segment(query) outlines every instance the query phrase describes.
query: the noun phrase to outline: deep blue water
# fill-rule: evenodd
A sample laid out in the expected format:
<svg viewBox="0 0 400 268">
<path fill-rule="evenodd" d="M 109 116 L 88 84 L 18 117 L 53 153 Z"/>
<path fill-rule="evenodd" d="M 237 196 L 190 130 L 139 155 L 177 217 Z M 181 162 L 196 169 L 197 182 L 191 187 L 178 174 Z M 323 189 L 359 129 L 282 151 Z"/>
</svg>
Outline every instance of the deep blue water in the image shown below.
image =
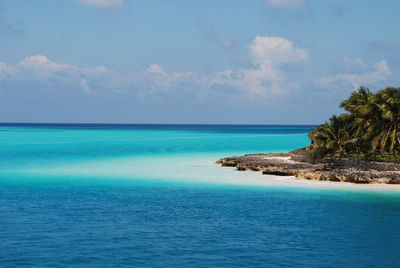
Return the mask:
<svg viewBox="0 0 400 268">
<path fill-rule="evenodd" d="M 166 266 L 201 267 L 264 266 L 383 267 L 400 267 L 400 193 L 307 188 L 263 184 L 268 177 L 219 167 L 211 163 L 221 157 L 242 153 L 287 151 L 308 145 L 307 133 L 311 126 L 280 126 L 116 125 L 26 125 L 4 124 L 0 126 L 0 267 L 27 266 L 45 267 L 70 266 L 77 267 Z"/>
</svg>

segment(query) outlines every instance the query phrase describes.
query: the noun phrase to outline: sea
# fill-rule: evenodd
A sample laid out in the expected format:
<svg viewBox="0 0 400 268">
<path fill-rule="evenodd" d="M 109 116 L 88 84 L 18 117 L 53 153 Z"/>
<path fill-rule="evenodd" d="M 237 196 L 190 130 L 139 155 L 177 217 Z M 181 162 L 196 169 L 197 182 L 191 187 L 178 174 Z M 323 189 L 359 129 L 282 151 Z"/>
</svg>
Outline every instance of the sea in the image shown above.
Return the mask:
<svg viewBox="0 0 400 268">
<path fill-rule="evenodd" d="M 400 267 L 400 192 L 389 186 L 383 188 L 356 186 L 341 183 L 300 181 L 290 177 L 271 176 L 249 171 L 244 172 L 214 164 L 219 158 L 250 153 L 286 152 L 309 145 L 308 133 L 312 126 L 304 125 L 149 125 L 83 124 L 10 124 L 0 124 L 0 267 Z"/>
</svg>

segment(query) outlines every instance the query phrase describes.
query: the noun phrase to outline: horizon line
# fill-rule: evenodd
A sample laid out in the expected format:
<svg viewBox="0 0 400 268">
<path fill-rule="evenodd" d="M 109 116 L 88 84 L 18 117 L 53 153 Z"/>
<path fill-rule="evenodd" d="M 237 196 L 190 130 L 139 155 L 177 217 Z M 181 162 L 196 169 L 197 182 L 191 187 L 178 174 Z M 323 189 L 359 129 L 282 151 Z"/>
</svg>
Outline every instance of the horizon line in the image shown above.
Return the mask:
<svg viewBox="0 0 400 268">
<path fill-rule="evenodd" d="M 0 126 L 13 125 L 112 125 L 119 126 L 150 125 L 148 126 L 154 125 L 177 126 L 182 125 L 191 126 L 189 125 L 196 126 L 316 126 L 319 124 L 281 124 L 267 123 L 263 124 L 263 123 L 259 124 L 259 123 L 255 124 L 231 123 L 99 123 L 87 122 L 83 123 L 69 122 L 0 122 Z"/>
</svg>

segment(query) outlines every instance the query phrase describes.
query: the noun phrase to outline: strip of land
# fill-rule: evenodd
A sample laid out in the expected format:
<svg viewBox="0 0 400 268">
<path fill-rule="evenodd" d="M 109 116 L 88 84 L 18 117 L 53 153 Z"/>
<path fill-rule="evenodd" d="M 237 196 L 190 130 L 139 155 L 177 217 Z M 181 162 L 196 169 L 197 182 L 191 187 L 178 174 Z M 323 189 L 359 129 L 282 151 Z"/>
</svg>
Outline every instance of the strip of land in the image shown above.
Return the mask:
<svg viewBox="0 0 400 268">
<path fill-rule="evenodd" d="M 373 162 L 358 160 L 354 160 L 339 158 L 325 158 L 316 162 L 311 162 L 304 156 L 294 153 L 270 153 L 268 154 L 249 154 L 242 156 L 236 156 L 219 159 L 216 163 L 224 166 L 235 167 L 241 171 L 245 170 L 260 171 L 264 174 L 286 176 L 293 176 L 298 179 L 345 182 L 371 184 L 400 184 L 400 164 L 391 163 Z"/>
</svg>

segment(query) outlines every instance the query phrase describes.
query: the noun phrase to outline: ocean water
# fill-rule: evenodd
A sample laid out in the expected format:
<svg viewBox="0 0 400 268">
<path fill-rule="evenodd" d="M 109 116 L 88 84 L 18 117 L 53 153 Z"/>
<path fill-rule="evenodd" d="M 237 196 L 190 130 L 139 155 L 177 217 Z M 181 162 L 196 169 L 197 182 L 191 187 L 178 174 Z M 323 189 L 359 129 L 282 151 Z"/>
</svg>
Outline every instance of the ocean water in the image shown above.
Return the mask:
<svg viewBox="0 0 400 268">
<path fill-rule="evenodd" d="M 241 172 L 213 164 L 221 157 L 258 152 L 284 152 L 308 145 L 307 133 L 312 126 L 120 125 L 33 125 L 3 124 L 0 128 L 0 267 L 149 267 L 209 267 L 259 266 L 308 267 L 396 267 L 400 266 L 400 192 L 394 188 L 375 188 L 332 183 L 297 181 L 289 177 L 264 176 L 256 172 Z"/>
</svg>

